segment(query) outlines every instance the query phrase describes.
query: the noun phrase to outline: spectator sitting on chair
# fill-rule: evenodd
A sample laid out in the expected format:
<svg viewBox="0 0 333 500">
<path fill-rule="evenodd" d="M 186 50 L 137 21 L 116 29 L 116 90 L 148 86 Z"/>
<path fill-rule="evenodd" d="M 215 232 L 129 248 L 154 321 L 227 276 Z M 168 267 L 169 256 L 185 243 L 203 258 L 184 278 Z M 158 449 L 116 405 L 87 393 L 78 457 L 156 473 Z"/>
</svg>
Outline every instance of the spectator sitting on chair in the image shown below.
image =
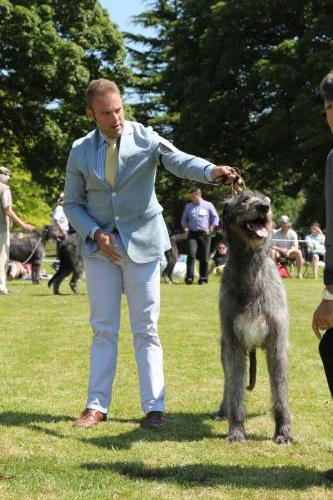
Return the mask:
<svg viewBox="0 0 333 500">
<path fill-rule="evenodd" d="M 307 250 L 307 254 L 311 262 L 315 280 L 318 279 L 319 260 L 324 260 L 325 252 L 325 237 L 318 222 L 311 223 L 311 234 L 307 235 L 305 238 Z"/>
<path fill-rule="evenodd" d="M 283 257 L 287 259 L 292 261 L 296 261 L 296 263 L 298 274 L 298 278 L 303 278 L 302 271 L 303 262 L 302 253 L 298 246 L 298 239 L 297 235 L 295 231 L 291 229 L 291 224 L 288 216 L 283 215 L 280 220 L 280 229 L 276 230 L 272 235 L 272 246 L 271 253 L 273 260 L 278 261 L 279 257 Z"/>
<path fill-rule="evenodd" d="M 212 258 L 212 263 L 210 268 L 210 272 L 214 275 L 218 275 L 222 274 L 227 258 L 227 251 L 228 249 L 226 244 L 222 241 L 220 241 L 217 246 L 216 250 Z"/>
</svg>

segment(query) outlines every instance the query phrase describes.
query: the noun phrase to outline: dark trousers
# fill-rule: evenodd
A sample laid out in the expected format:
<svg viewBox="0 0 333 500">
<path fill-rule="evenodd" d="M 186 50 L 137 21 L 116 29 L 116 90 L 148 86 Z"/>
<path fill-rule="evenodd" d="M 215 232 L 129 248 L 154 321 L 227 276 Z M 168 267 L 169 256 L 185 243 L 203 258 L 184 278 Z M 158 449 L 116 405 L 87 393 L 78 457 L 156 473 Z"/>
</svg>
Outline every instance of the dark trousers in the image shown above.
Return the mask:
<svg viewBox="0 0 333 500">
<path fill-rule="evenodd" d="M 210 255 L 211 241 L 211 237 L 204 231 L 190 231 L 188 235 L 188 247 L 187 264 L 187 268 L 186 279 L 194 279 L 195 261 L 197 257 L 199 261 L 199 273 L 201 281 L 208 281 L 208 264 Z"/>
<path fill-rule="evenodd" d="M 328 384 L 332 397 L 333 397 L 333 328 L 327 330 L 324 335 L 323 335 L 319 344 L 319 352 L 323 363 L 326 376 Z"/>
</svg>

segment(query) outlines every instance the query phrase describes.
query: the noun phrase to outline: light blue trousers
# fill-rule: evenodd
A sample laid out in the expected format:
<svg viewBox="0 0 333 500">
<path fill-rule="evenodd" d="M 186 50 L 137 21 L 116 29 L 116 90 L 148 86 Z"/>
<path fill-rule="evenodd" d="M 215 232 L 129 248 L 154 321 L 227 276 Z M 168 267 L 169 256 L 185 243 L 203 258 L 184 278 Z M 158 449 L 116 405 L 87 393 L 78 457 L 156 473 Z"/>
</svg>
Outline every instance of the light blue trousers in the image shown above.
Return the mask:
<svg viewBox="0 0 333 500">
<path fill-rule="evenodd" d="M 119 236 L 117 236 L 118 248 L 124 257 L 119 264 L 112 263 L 102 252 L 98 252 L 84 259 L 90 309 L 90 320 L 93 331 L 93 336 L 90 354 L 90 373 L 87 403 L 86 407 L 107 413 L 112 397 L 112 388 L 116 371 L 118 352 L 118 339 L 120 319 L 121 298 L 123 290 L 127 297 L 130 320 L 139 378 L 141 405 L 144 412 L 155 411 L 164 411 L 165 387 L 163 369 L 163 351 L 157 332 L 157 324 L 160 307 L 160 261 L 155 261 L 143 264 L 134 263 L 127 255 Z"/>
</svg>

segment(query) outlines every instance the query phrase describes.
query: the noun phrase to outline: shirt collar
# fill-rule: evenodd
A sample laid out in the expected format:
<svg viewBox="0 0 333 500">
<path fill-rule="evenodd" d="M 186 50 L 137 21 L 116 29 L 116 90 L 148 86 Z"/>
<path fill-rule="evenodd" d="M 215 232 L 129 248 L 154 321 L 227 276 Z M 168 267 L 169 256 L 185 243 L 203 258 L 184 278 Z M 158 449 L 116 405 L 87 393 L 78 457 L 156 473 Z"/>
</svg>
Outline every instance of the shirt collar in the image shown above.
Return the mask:
<svg viewBox="0 0 333 500">
<path fill-rule="evenodd" d="M 103 146 L 105 142 L 108 144 L 112 144 L 118 140 L 118 138 L 114 139 L 108 139 L 102 132 L 99 128 L 97 128 L 99 137 L 98 138 L 98 148 L 99 148 Z"/>
</svg>

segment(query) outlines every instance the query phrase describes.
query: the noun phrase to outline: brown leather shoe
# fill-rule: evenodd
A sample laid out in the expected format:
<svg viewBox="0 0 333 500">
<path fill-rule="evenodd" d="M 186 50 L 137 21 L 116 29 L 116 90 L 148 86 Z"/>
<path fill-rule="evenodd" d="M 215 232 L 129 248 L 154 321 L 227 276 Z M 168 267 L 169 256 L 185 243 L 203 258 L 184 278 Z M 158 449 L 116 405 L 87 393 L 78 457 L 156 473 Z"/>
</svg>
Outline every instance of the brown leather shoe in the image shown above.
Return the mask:
<svg viewBox="0 0 333 500">
<path fill-rule="evenodd" d="M 81 414 L 79 419 L 76 420 L 73 425 L 74 427 L 85 428 L 89 428 L 94 426 L 107 419 L 107 415 L 106 414 L 96 410 L 92 409 L 86 408 Z"/>
<path fill-rule="evenodd" d="M 164 417 L 163 412 L 157 411 L 152 411 L 147 413 L 142 423 L 143 427 L 148 428 L 162 428 L 166 426 L 167 424 L 167 420 L 165 416 Z"/>
</svg>

